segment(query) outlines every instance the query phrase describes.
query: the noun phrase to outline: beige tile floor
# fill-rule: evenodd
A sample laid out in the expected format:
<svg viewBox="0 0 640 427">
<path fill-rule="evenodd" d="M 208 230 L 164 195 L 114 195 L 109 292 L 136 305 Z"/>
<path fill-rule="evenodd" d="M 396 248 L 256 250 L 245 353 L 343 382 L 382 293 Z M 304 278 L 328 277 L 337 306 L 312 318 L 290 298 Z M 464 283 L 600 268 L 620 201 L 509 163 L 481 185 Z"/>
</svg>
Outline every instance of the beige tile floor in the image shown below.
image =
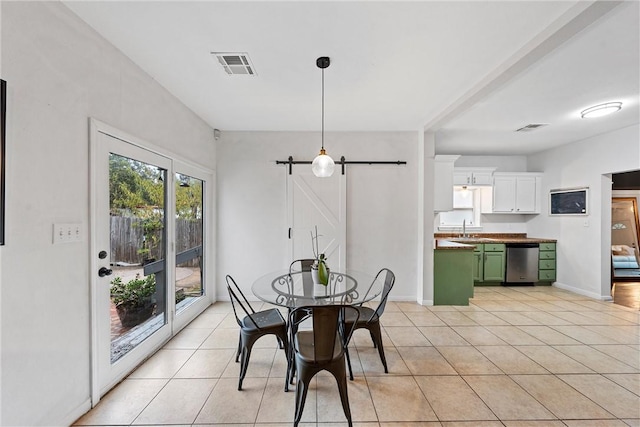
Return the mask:
<svg viewBox="0 0 640 427">
<path fill-rule="evenodd" d="M 355 377 L 348 389 L 354 425 L 365 427 L 445 426 L 516 427 L 543 426 L 640 426 L 640 311 L 591 299 L 551 287 L 477 287 L 471 305 L 425 307 L 409 302 L 390 302 L 382 319 L 385 350 L 390 373 L 384 374 L 379 358 L 366 331 L 357 330 L 350 349 Z M 216 303 L 102 399 L 98 406 L 77 421 L 77 425 L 113 426 L 117 425 L 250 426 L 270 427 L 292 425 L 295 391 L 284 392 L 285 357 L 272 337 L 260 338 L 253 351 L 243 391 L 237 391 L 238 364 L 233 361 L 239 333 L 229 303 Z M 305 406 L 301 426 L 329 427 L 346 425 L 334 379 L 323 373 L 316 377 Z"/>
</svg>

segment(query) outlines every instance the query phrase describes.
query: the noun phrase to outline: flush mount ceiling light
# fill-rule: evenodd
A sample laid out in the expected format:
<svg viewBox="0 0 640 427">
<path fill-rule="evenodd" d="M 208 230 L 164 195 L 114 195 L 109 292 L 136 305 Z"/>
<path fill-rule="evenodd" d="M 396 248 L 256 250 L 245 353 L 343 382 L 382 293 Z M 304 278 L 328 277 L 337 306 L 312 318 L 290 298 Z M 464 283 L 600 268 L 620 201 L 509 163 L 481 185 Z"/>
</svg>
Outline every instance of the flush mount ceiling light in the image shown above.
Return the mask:
<svg viewBox="0 0 640 427">
<path fill-rule="evenodd" d="M 316 66 L 322 70 L 322 113 L 321 148 L 319 155 L 315 157 L 312 163 L 312 171 L 316 177 L 330 177 L 333 173 L 335 166 L 334 160 L 330 156 L 326 154 L 326 150 L 324 148 L 324 69 L 330 66 L 330 57 L 319 57 L 316 61 Z"/>
<path fill-rule="evenodd" d="M 622 106 L 622 102 L 611 102 L 597 105 L 584 110 L 580 113 L 582 118 L 592 118 L 599 117 L 610 114 L 616 112 L 620 110 Z"/>
</svg>

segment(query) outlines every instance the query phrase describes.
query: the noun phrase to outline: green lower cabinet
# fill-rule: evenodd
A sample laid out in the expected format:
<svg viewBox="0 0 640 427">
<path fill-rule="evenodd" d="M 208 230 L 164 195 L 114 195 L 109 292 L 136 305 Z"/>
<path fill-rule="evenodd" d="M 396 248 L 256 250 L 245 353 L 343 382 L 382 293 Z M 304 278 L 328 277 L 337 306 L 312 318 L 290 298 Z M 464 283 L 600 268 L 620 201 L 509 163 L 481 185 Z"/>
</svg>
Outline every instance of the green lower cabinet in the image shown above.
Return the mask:
<svg viewBox="0 0 640 427">
<path fill-rule="evenodd" d="M 539 273 L 539 281 L 544 282 L 552 282 L 556 280 L 556 271 L 554 270 L 540 270 Z"/>
<path fill-rule="evenodd" d="M 440 250 L 436 249 L 434 252 L 434 305 L 469 305 L 469 299 L 474 295 L 473 282 L 474 258 L 473 251 L 469 249 Z"/>
<path fill-rule="evenodd" d="M 505 244 L 499 243 L 485 244 L 477 244 L 474 253 L 474 281 L 476 285 L 494 285 L 498 282 L 503 282 L 505 279 L 505 271 L 506 253 Z"/>
<path fill-rule="evenodd" d="M 484 281 L 494 281 L 503 282 L 505 279 L 505 252 L 485 252 L 484 255 L 485 259 L 484 264 Z"/>
<path fill-rule="evenodd" d="M 539 249 L 539 270 L 538 279 L 541 284 L 549 285 L 556 280 L 556 243 L 549 242 L 547 243 L 541 243 Z"/>
</svg>

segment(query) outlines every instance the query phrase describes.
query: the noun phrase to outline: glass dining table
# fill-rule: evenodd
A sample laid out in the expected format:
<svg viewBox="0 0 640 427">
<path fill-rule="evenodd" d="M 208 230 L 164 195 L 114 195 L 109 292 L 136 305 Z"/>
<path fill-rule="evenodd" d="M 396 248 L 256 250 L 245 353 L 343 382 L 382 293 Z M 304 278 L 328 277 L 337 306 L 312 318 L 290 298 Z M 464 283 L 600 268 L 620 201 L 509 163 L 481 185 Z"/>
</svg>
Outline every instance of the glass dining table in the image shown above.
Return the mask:
<svg viewBox="0 0 640 427">
<path fill-rule="evenodd" d="M 381 294 L 384 284 L 384 278 L 375 277 L 369 274 L 349 269 L 342 271 L 330 271 L 329 282 L 326 286 L 314 284 L 309 271 L 291 271 L 287 269 L 268 273 L 259 278 L 252 284 L 252 291 L 256 297 L 265 302 L 284 307 L 293 308 L 302 306 L 339 304 L 348 305 L 358 305 L 376 298 Z"/>
</svg>

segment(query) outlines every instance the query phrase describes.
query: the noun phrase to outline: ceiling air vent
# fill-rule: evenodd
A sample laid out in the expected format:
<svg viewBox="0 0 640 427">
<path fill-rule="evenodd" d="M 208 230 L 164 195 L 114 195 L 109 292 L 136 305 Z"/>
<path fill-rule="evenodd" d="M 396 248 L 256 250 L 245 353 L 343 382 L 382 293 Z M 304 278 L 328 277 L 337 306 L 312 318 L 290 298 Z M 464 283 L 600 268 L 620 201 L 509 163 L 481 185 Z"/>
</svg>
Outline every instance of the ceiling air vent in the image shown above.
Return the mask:
<svg viewBox="0 0 640 427">
<path fill-rule="evenodd" d="M 516 130 L 516 132 L 530 132 L 544 126 L 546 126 L 549 124 L 541 123 L 537 123 L 535 124 L 529 124 Z"/>
<path fill-rule="evenodd" d="M 247 53 L 211 52 L 217 59 L 227 74 L 232 75 L 246 75 L 255 76 L 255 70 L 249 58 Z"/>
</svg>

